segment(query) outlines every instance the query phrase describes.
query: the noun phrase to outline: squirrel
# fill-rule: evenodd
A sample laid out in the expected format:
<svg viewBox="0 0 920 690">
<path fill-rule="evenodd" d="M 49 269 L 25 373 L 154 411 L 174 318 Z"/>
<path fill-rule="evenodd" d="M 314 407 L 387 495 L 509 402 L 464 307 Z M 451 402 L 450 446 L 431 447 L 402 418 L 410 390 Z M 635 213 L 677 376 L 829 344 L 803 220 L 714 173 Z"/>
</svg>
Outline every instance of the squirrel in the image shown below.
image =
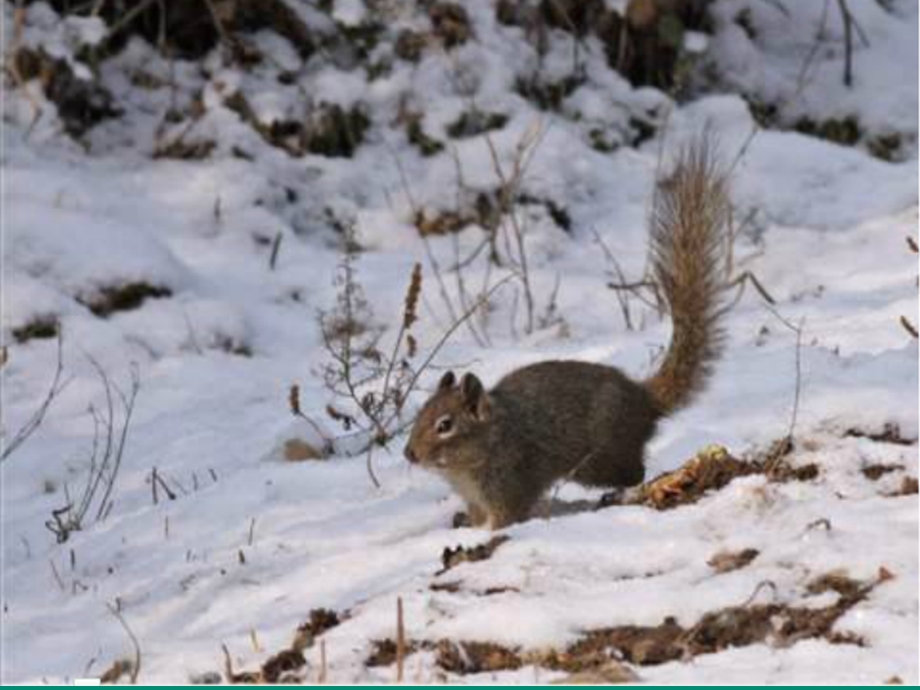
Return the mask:
<svg viewBox="0 0 920 690">
<path fill-rule="evenodd" d="M 651 212 L 649 249 L 652 275 L 665 299 L 673 324 L 672 339 L 657 371 L 644 381 L 634 381 L 615 367 L 577 361 L 544 361 L 514 370 L 488 392 L 474 374 L 467 373 L 458 381 L 449 370 L 417 416 L 404 452 L 406 459 L 441 474 L 468 503 L 469 524 L 495 530 L 528 518 L 536 502 L 553 483 L 564 478 L 587 486 L 628 487 L 644 481 L 644 449 L 660 419 L 687 405 L 703 388 L 722 349 L 723 333 L 720 324 L 724 283 L 721 278 L 729 239 L 727 229 L 730 205 L 727 179 L 706 136 L 681 149 L 672 174 L 658 181 Z"/>
</svg>

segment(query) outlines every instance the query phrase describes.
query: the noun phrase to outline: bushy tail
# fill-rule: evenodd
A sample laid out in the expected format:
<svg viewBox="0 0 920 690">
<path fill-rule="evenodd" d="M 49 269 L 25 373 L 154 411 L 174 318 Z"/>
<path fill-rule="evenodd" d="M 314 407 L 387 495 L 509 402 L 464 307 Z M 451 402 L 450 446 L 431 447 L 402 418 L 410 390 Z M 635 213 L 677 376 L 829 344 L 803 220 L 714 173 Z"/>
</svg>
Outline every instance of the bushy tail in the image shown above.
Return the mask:
<svg viewBox="0 0 920 690">
<path fill-rule="evenodd" d="M 658 183 L 652 214 L 650 233 L 652 271 L 668 305 L 673 324 L 672 339 L 660 369 L 645 382 L 664 415 L 685 405 L 702 389 L 721 350 L 723 335 L 718 322 L 721 314 L 726 252 L 728 248 L 727 228 L 730 208 L 727 180 L 718 163 L 712 140 L 706 135 L 682 150 L 673 173 Z"/>
</svg>

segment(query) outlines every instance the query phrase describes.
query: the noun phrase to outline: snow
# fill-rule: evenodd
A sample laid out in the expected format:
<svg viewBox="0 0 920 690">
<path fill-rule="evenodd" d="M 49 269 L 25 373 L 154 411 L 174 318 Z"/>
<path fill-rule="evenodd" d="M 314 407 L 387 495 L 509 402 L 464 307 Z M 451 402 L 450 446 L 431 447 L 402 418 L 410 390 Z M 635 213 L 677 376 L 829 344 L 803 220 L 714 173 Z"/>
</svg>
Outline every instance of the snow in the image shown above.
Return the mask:
<svg viewBox="0 0 920 690">
<path fill-rule="evenodd" d="M 890 12 L 880 3 L 869 0 L 845 3 L 853 16 L 853 88 L 843 84 L 845 57 L 844 22 L 836 4 L 819 2 L 775 3 L 744 0 L 740 2 L 718 2 L 715 9 L 718 27 L 713 44 L 712 58 L 725 71 L 723 76 L 746 93 L 767 103 L 779 103 L 784 118 L 794 120 L 804 116 L 814 119 L 840 118 L 855 115 L 862 125 L 877 134 L 899 132 L 907 134 L 916 153 L 917 117 L 917 50 L 916 33 L 918 10 L 917 3 L 892 3 Z M 752 38 L 734 19 L 746 13 L 756 30 Z"/>
<path fill-rule="evenodd" d="M 2 251 L 3 437 L 6 443 L 34 412 L 48 389 L 58 353 L 54 338 L 17 343 L 13 332 L 42 316 L 61 320 L 66 385 L 35 434 L 2 463 L 2 683 L 61 682 L 100 673 L 132 648 L 106 604 L 116 604 L 142 646 L 142 683 L 179 683 L 222 666 L 222 642 L 239 668 L 253 668 L 286 645 L 313 607 L 351 613 L 324 636 L 330 682 L 389 682 L 396 670 L 364 666 L 372 640 L 395 636 L 396 597 L 403 598 L 409 638 L 490 641 L 524 649 L 562 648 L 592 629 L 624 624 L 657 625 L 668 615 L 689 626 L 706 613 L 746 602 L 765 580 L 756 600 L 803 606 L 828 605 L 805 588 L 815 577 L 838 570 L 868 582 L 884 567 L 893 574 L 833 626 L 864 637 L 864 647 L 811 638 L 782 649 L 765 643 L 633 670 L 650 683 L 879 683 L 894 676 L 918 683 L 918 495 L 890 496 L 918 472 L 918 346 L 897 320 L 917 321 L 917 261 L 903 240 L 917 232 L 917 5 L 905 0 L 888 13 L 872 0 L 847 2 L 870 42 L 857 45 L 854 89 L 842 87 L 841 23 L 833 3 L 803 91 L 797 81 L 819 26 L 821 3 L 784 3 L 795 30 L 774 3 L 718 1 L 715 34 L 687 38 L 750 96 L 783 103 L 782 119 L 858 116 L 870 136 L 897 131 L 908 142 L 895 162 L 795 131 L 758 128 L 743 97 L 716 93 L 680 105 L 656 89 L 634 87 L 607 68 L 602 46 L 590 37 L 580 47 L 587 81 L 565 100 L 562 113 L 541 111 L 513 90 L 516 76 L 535 70 L 559 79 L 572 68 L 572 36 L 557 32 L 542 62 L 519 28 L 498 25 L 489 1 L 466 2 L 476 38 L 452 52 L 429 46 L 418 65 L 399 61 L 374 81 L 325 57 L 304 66 L 287 40 L 263 30 L 254 41 L 276 61 L 243 73 L 215 51 L 201 62 L 165 60 L 136 38 L 100 69 L 125 115 L 96 125 L 79 146 L 65 135 L 50 102 L 31 131 L 32 108 L 17 90 L 4 91 Z M 524 207 L 528 256 L 538 314 L 544 312 L 558 279 L 557 322 L 525 335 L 515 282 L 497 291 L 478 330 L 489 335 L 486 348 L 462 327 L 438 355 L 437 366 L 475 371 L 488 387 L 515 367 L 554 357 L 603 362 L 644 377 L 670 334 L 670 324 L 633 300 L 634 330 L 623 321 L 599 237 L 631 279 L 640 276 L 646 260 L 646 220 L 658 163 L 708 125 L 732 168 L 736 274 L 750 270 L 778 303 L 773 313 L 750 283 L 726 319 L 727 348 L 709 387 L 693 406 L 665 422 L 648 450 L 648 476 L 674 469 L 711 442 L 749 454 L 788 434 L 797 396 L 794 463 L 821 468 L 813 482 L 770 483 L 760 476 L 742 478 L 692 505 L 661 512 L 637 505 L 533 519 L 503 531 L 511 538 L 488 561 L 462 564 L 438 576 L 443 548 L 487 542 L 487 531 L 450 528 L 460 502 L 443 482 L 402 460 L 402 436 L 372 456 L 380 488 L 370 483 L 363 455 L 293 463 L 280 461 L 284 442 L 295 436 L 319 447 L 322 438 L 288 410 L 288 387 L 298 383 L 302 410 L 331 435 L 341 430 L 324 412 L 327 403 L 347 407 L 324 387 L 320 369 L 327 360 L 316 315 L 334 306 L 341 239 L 328 220 L 353 223 L 361 251 L 355 265 L 378 324 L 397 324 L 413 263 L 425 267 L 417 335 L 421 353 L 433 346 L 451 322 L 432 273 L 428 250 L 437 258 L 454 304 L 458 304 L 454 262 L 481 243 L 479 226 L 422 243 L 413 225 L 414 210 L 454 210 L 500 182 L 484 136 L 450 140 L 445 128 L 472 106 L 509 115 L 506 127 L 488 134 L 506 171 L 522 138 L 537 127 L 541 135 L 521 191 L 565 207 L 573 228 L 562 231 L 541 204 Z M 58 545 L 43 523 L 84 483 L 94 434 L 88 405 L 103 406 L 104 392 L 89 356 L 124 390 L 136 364 L 142 381 L 111 513 Z M 353 158 L 293 157 L 265 143 L 224 101 L 240 89 L 264 123 L 303 115 L 304 99 L 365 107 L 373 125 Z M 61 20 L 45 3 L 29 4 L 24 40 L 74 61 L 74 46 L 99 40 L 98 21 Z M 152 159 L 157 144 L 181 136 L 188 123 L 167 124 L 165 108 L 186 109 L 199 96 L 206 112 L 184 138 L 217 142 L 205 161 Z M 81 303 L 103 288 L 138 281 L 169 288 L 171 295 L 100 319 Z M 423 114 L 424 131 L 447 145 L 442 154 L 424 158 L 395 123 L 404 103 Z M 310 26 L 359 25 L 369 8 L 352 0 L 336 3 L 333 19 L 306 3 L 293 5 Z M 661 128 L 643 145 L 604 153 L 591 147 L 591 130 L 600 129 L 612 144 L 630 140 L 630 119 L 639 116 Z M 548 682 L 560 674 L 530 667 L 514 672 L 447 677 L 460 682 Z M 706 563 L 716 552 L 757 548 L 758 558 L 740 570 L 718 574 Z M 429 652 L 407 660 L 407 678 L 442 679 Z M 847 432 L 879 433 L 895 424 L 907 445 L 856 437 Z M 138 69 L 177 86 L 146 89 L 131 86 Z M 753 40 L 730 18 L 747 7 L 759 32 Z M 409 406 L 420 405 L 443 370 L 429 370 Z M 178 495 L 152 500 L 153 467 Z M 561 499 L 597 499 L 600 493 L 565 484 Z M 463 276 L 470 286 L 483 283 L 485 254 Z M 873 482 L 862 474 L 865 466 L 901 465 Z M 405 10 L 394 27 L 427 25 Z M 457 581 L 460 591 L 430 591 L 430 584 Z M 276 234 L 282 237 L 274 270 L 268 262 Z M 309 678 L 317 676 L 319 649 L 311 648 Z M 281 69 L 296 70 L 294 84 L 278 83 Z M 5 45 L 12 5 L 4 2 Z"/>
</svg>

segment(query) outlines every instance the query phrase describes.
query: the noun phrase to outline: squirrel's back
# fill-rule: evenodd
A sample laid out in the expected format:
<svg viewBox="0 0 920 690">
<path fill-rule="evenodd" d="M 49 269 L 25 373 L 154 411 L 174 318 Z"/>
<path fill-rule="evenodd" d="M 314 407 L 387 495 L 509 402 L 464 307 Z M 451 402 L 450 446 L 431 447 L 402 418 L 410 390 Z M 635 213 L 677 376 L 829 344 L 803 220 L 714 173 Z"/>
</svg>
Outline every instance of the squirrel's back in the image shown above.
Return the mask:
<svg viewBox="0 0 920 690">
<path fill-rule="evenodd" d="M 583 484 L 605 486 L 628 486 L 641 482 L 644 476 L 644 446 L 655 430 L 659 412 L 649 391 L 614 367 L 580 361 L 544 361 L 515 370 L 502 379 L 490 394 L 497 406 L 513 406 L 517 420 L 513 434 L 533 444 L 534 450 L 531 455 L 551 459 L 547 474 L 555 474 L 552 479 L 558 478 L 559 466 L 576 481 Z"/>
</svg>

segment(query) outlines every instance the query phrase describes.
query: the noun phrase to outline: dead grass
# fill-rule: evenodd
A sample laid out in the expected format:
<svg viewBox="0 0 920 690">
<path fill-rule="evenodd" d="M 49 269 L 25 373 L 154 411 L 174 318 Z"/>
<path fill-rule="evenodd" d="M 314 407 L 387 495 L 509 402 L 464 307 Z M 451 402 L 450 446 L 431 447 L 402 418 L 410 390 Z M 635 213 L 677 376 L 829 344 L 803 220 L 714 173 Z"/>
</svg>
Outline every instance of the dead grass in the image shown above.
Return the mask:
<svg viewBox="0 0 920 690">
<path fill-rule="evenodd" d="M 98 317 L 105 318 L 116 312 L 133 310 L 138 308 L 149 298 L 163 298 L 172 296 L 172 290 L 165 286 L 152 284 L 145 282 L 130 282 L 120 285 L 106 286 L 91 294 L 80 296 L 76 299 Z"/>
<path fill-rule="evenodd" d="M 882 566 L 877 577 L 867 582 L 858 581 L 841 572 L 831 572 L 814 579 L 806 585 L 806 591 L 812 596 L 831 591 L 838 594 L 837 601 L 825 607 L 796 606 L 785 603 L 749 604 L 725 607 L 705 614 L 692 625 L 683 627 L 674 617 L 666 617 L 661 624 L 652 626 L 622 625 L 588 631 L 577 642 L 562 650 L 529 651 L 485 641 L 410 641 L 407 647 L 410 653 L 422 650 L 434 652 L 435 663 L 441 670 L 459 675 L 514 670 L 531 664 L 572 674 L 597 674 L 615 664 L 625 662 L 638 666 L 650 666 L 762 643 L 777 647 L 787 647 L 807 639 L 822 639 L 833 644 L 866 644 L 859 635 L 831 629 L 844 614 L 866 598 L 876 587 L 895 576 Z M 365 660 L 366 666 L 384 666 L 394 664 L 396 644 L 392 639 L 374 640 L 371 655 Z M 636 679 L 630 669 L 625 667 L 624 680 Z"/>
</svg>

